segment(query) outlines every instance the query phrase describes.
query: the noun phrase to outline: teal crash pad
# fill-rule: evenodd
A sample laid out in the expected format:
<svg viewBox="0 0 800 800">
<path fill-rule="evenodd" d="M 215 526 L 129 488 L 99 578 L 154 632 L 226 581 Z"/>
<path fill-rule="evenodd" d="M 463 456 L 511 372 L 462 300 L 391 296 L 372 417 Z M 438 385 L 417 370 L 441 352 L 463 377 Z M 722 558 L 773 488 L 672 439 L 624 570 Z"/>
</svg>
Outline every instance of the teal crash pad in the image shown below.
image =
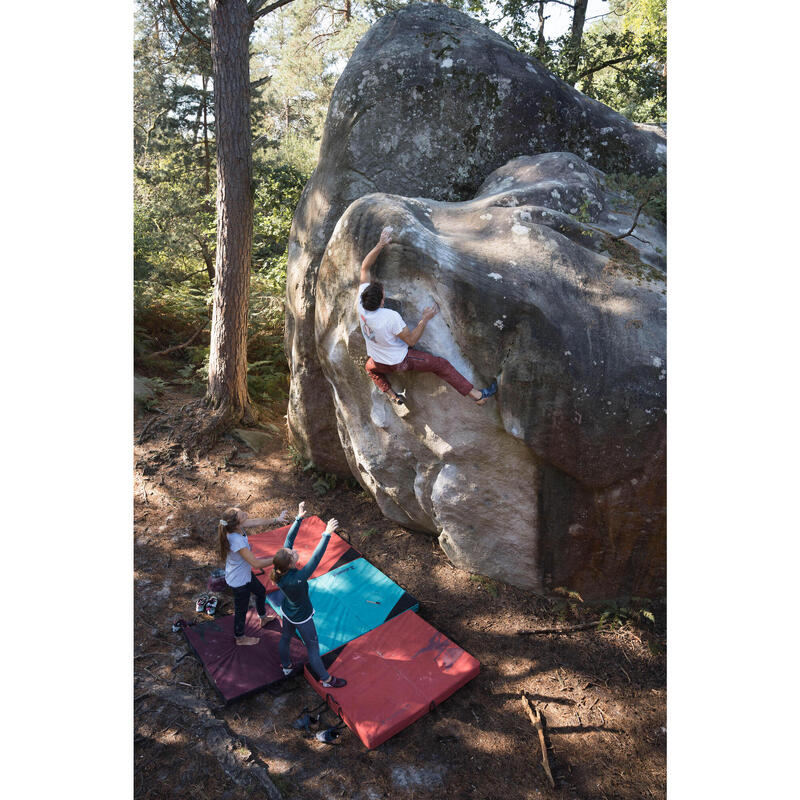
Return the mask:
<svg viewBox="0 0 800 800">
<path fill-rule="evenodd" d="M 309 597 L 315 611 L 314 620 L 318 636 L 321 656 L 336 649 L 407 610 L 419 610 L 418 601 L 364 558 L 359 558 L 309 581 Z M 284 595 L 278 590 L 267 595 L 267 600 L 278 613 Z"/>
</svg>

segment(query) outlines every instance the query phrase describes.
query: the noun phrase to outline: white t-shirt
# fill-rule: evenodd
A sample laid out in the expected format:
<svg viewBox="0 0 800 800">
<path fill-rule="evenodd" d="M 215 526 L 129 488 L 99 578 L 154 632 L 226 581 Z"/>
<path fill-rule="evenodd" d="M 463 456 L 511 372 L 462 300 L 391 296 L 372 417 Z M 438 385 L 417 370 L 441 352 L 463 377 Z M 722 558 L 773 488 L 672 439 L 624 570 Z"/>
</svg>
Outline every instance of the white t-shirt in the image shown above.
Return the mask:
<svg viewBox="0 0 800 800">
<path fill-rule="evenodd" d="M 370 283 L 364 283 L 359 286 L 358 292 L 357 309 L 361 330 L 365 340 L 368 355 L 376 362 L 389 365 L 398 364 L 405 359 L 408 349 L 408 345 L 396 335 L 406 327 L 401 315 L 392 310 L 381 307 L 373 311 L 368 311 L 363 308 L 361 301 L 361 294 Z"/>
<path fill-rule="evenodd" d="M 225 579 L 227 584 L 232 588 L 242 586 L 249 583 L 251 579 L 251 567 L 238 552 L 243 549 L 250 549 L 249 542 L 247 536 L 237 532 L 227 533 L 227 537 L 230 547 L 226 560 L 225 569 Z"/>
</svg>

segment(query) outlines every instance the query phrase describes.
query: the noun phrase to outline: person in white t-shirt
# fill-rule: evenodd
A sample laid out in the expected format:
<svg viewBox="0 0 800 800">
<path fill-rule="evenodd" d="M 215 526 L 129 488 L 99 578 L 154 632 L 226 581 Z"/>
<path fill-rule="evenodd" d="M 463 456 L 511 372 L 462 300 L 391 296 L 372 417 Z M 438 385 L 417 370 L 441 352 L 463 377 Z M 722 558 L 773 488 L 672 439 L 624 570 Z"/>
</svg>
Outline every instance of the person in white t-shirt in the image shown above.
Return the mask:
<svg viewBox="0 0 800 800">
<path fill-rule="evenodd" d="M 378 244 L 366 255 L 361 266 L 357 306 L 360 327 L 365 340 L 368 357 L 365 369 L 381 392 L 387 393 L 396 404 L 404 404 L 404 398 L 395 392 L 384 375 L 388 373 L 407 371 L 432 372 L 447 382 L 463 395 L 468 395 L 481 405 L 498 390 L 495 379 L 488 388 L 478 390 L 445 359 L 414 349 L 427 324 L 439 311 L 436 305 L 424 308 L 420 322 L 411 332 L 398 312 L 384 307 L 385 293 L 382 283 L 371 279 L 370 271 L 381 251 L 392 242 L 391 229 L 386 227 L 381 233 Z"/>
<path fill-rule="evenodd" d="M 256 637 L 245 636 L 245 621 L 251 593 L 255 595 L 257 612 L 261 620 L 262 627 L 275 617 L 266 615 L 266 590 L 253 573 L 251 569 L 262 569 L 273 565 L 273 557 L 257 558 L 253 555 L 245 530 L 250 528 L 277 525 L 287 522 L 288 512 L 284 511 L 280 516 L 274 519 L 250 518 L 246 512 L 238 508 L 228 508 L 219 521 L 217 530 L 219 558 L 225 560 L 225 579 L 234 596 L 234 636 L 237 645 L 256 645 L 260 640 Z"/>
</svg>

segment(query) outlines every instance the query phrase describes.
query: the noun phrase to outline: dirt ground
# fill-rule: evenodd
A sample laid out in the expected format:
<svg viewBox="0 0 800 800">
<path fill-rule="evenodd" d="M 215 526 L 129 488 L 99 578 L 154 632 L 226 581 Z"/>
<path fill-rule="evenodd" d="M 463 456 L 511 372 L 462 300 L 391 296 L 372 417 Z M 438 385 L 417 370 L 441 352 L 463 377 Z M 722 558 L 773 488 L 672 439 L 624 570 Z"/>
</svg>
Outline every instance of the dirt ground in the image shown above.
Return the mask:
<svg viewBox="0 0 800 800">
<path fill-rule="evenodd" d="M 666 661 L 663 620 L 657 615 L 655 628 L 634 626 L 566 631 L 599 616 L 583 606 L 565 614 L 565 604 L 454 569 L 430 535 L 406 531 L 382 517 L 375 502 L 357 486 L 341 484 L 321 496 L 315 494 L 313 470 L 302 472 L 292 461 L 285 438 L 284 410 L 276 408 L 266 429 L 272 443 L 258 454 L 233 437 L 223 437 L 210 454 L 193 463 L 183 461 L 165 434 L 135 446 L 134 500 L 134 797 L 139 798 L 184 798 L 202 790 L 204 797 L 235 800 L 262 796 L 289 800 L 469 798 L 476 800 L 536 800 L 665 798 L 666 794 Z M 292 722 L 319 699 L 301 675 L 282 683 L 276 694 L 265 691 L 225 707 L 181 633 L 172 631 L 173 620 L 207 618 L 194 612 L 194 602 L 217 563 L 214 551 L 215 522 L 226 506 L 241 506 L 256 516 L 276 516 L 283 508 L 293 512 L 304 498 L 310 512 L 326 519 L 335 515 L 363 556 L 420 600 L 420 615 L 481 661 L 481 674 L 430 713 L 371 752 L 349 731 L 331 746 L 292 728 Z M 539 739 L 520 701 L 523 690 L 545 716 L 549 760 L 555 782 L 552 789 L 543 768 Z M 170 387 L 157 405 L 169 412 L 194 399 Z M 135 420 L 136 435 L 157 414 L 156 410 Z M 232 597 L 223 593 L 219 614 L 232 613 Z M 546 629 L 566 630 L 562 635 L 534 633 Z M 327 711 L 325 728 L 337 720 Z"/>
</svg>

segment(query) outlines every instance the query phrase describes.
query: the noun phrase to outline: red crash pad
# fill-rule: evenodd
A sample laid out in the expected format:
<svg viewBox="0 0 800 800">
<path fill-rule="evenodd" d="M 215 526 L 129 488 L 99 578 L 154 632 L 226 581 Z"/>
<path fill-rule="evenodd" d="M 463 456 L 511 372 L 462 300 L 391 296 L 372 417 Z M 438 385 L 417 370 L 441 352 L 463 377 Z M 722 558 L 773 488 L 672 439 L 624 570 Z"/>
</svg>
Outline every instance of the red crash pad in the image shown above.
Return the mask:
<svg viewBox="0 0 800 800">
<path fill-rule="evenodd" d="M 302 565 L 308 561 L 319 543 L 320 537 L 326 526 L 326 522 L 315 516 L 303 519 L 293 545 L 299 554 L 299 564 Z M 334 532 L 320 563 L 311 577 L 317 577 L 360 556 L 359 552 Z M 283 545 L 290 526 L 283 527 L 262 533 L 247 534 L 251 550 L 256 558 L 272 557 Z M 269 576 L 272 569 L 268 568 L 254 574 L 270 593 L 278 588 Z"/>
<path fill-rule="evenodd" d="M 330 673 L 348 680 L 347 685 L 340 689 L 325 689 L 307 665 L 304 673 L 312 686 L 369 749 L 375 748 L 433 709 L 479 673 L 480 665 L 476 659 L 410 610 L 393 618 L 344 646 L 328 666 Z"/>
<path fill-rule="evenodd" d="M 241 646 L 235 644 L 233 629 L 233 614 L 181 628 L 184 634 L 201 662 L 210 681 L 227 703 L 262 689 L 284 678 L 278 654 L 278 644 L 281 634 L 281 624 L 275 619 L 262 629 L 256 609 L 250 608 L 247 613 L 245 635 L 260 637 L 257 645 Z M 300 665 L 307 661 L 306 648 L 296 636 L 290 641 L 290 656 L 293 664 Z"/>
</svg>

